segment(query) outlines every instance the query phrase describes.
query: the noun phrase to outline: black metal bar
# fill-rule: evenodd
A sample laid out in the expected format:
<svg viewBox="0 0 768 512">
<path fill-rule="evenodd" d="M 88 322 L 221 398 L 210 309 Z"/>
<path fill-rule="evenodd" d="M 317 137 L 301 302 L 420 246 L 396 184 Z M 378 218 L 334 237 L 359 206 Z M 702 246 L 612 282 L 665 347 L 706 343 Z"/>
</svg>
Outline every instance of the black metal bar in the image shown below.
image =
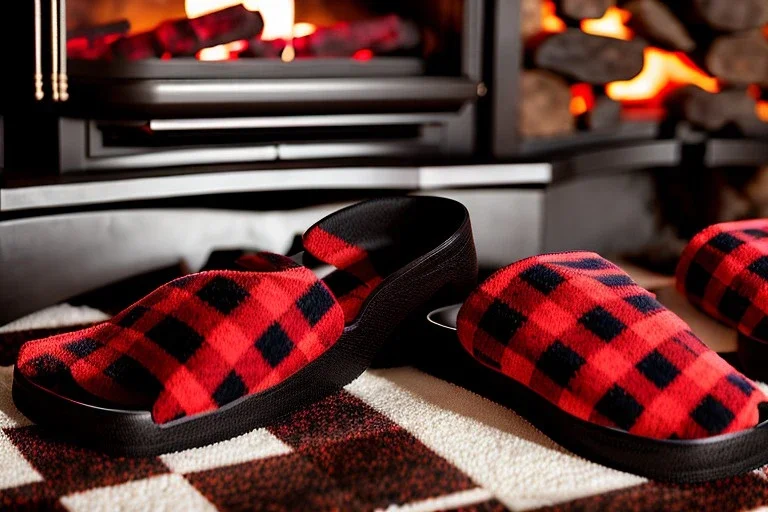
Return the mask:
<svg viewBox="0 0 768 512">
<path fill-rule="evenodd" d="M 520 73 L 522 66 L 523 46 L 520 32 L 521 0 L 496 0 L 495 7 L 493 32 L 493 61 L 491 93 L 493 109 L 491 117 L 492 129 L 492 154 L 497 158 L 511 157 L 516 155 L 519 142 L 518 131 L 519 104 L 521 100 L 519 92 Z"/>
</svg>

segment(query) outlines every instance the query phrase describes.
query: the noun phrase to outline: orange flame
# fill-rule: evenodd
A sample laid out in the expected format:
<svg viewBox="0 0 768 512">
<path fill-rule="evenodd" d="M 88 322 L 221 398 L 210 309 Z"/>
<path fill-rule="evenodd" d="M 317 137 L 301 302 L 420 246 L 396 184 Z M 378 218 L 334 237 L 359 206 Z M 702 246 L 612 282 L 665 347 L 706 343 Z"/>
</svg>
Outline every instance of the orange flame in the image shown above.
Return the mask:
<svg viewBox="0 0 768 512">
<path fill-rule="evenodd" d="M 632 79 L 625 81 L 612 82 L 606 86 L 606 94 L 612 99 L 622 101 L 643 101 L 653 99 L 672 86 L 694 84 L 709 92 L 719 92 L 719 85 L 716 79 L 706 74 L 683 55 L 654 48 L 646 48 L 644 52 L 644 65 L 642 71 Z M 625 40 L 631 39 L 634 33 L 625 25 L 631 17 L 630 12 L 617 8 L 611 7 L 602 18 L 593 20 L 582 20 L 581 29 L 587 33 Z"/>
<path fill-rule="evenodd" d="M 765 122 L 768 122 L 768 101 L 758 101 L 756 105 L 756 111 L 758 118 Z"/>
<path fill-rule="evenodd" d="M 640 74 L 627 81 L 612 82 L 606 86 L 606 94 L 614 100 L 633 101 L 640 101 L 654 98 L 671 85 L 678 85 L 693 84 L 709 92 L 718 92 L 720 88 L 716 79 L 708 75 L 677 54 L 654 48 L 646 48 L 644 55 L 644 66 Z"/>
<path fill-rule="evenodd" d="M 559 33 L 566 30 L 566 23 L 556 15 L 556 6 L 552 0 L 545 0 L 542 4 L 541 29 L 543 32 L 550 33 Z"/>
<path fill-rule="evenodd" d="M 614 7 L 609 7 L 603 17 L 598 19 L 586 19 L 581 22 L 581 30 L 590 34 L 608 37 L 625 40 L 631 39 L 633 35 L 632 31 L 626 26 L 626 22 L 632 17 L 628 11 Z"/>
<path fill-rule="evenodd" d="M 593 108 L 595 100 L 593 90 L 591 85 L 584 83 L 579 83 L 571 86 L 571 94 L 572 98 L 570 104 L 570 112 L 575 116 L 582 115 Z"/>
<path fill-rule="evenodd" d="M 308 23 L 295 23 L 295 9 L 294 0 L 185 0 L 185 8 L 187 17 L 191 19 L 232 6 L 242 4 L 249 10 L 261 12 L 264 22 L 264 27 L 260 39 L 267 41 L 281 39 L 289 41 L 283 55 L 283 60 L 289 61 L 293 60 L 294 54 L 290 41 L 296 37 L 302 37 L 313 33 L 316 29 L 315 25 Z M 205 49 L 198 53 L 198 60 L 228 60 L 242 50 L 243 42 L 235 42 Z"/>
</svg>

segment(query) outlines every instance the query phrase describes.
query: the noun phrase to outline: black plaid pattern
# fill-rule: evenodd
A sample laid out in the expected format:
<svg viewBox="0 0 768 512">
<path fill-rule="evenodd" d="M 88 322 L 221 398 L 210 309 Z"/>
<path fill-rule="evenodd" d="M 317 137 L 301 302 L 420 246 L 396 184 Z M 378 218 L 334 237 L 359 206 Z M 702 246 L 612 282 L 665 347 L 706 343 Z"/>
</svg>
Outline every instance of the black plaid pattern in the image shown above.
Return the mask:
<svg viewBox="0 0 768 512">
<path fill-rule="evenodd" d="M 163 386 L 152 373 L 148 371 L 145 367 L 132 358 L 124 355 L 119 357 L 102 372 L 126 388 L 135 390 L 147 396 L 155 396 L 162 390 Z"/>
<path fill-rule="evenodd" d="M 325 315 L 330 308 L 335 304 L 335 300 L 325 286 L 318 282 L 310 288 L 306 293 L 297 300 L 297 306 L 312 327 L 316 325 Z"/>
<path fill-rule="evenodd" d="M 273 368 L 278 366 L 293 350 L 294 345 L 290 338 L 280 326 L 279 323 L 273 323 L 264 334 L 257 339 L 255 345 L 265 359 Z"/>
<path fill-rule="evenodd" d="M 100 343 L 90 338 L 84 338 L 65 344 L 64 348 L 73 354 L 80 358 L 86 357 L 102 346 Z"/>
<path fill-rule="evenodd" d="M 679 370 L 656 349 L 637 364 L 638 370 L 659 388 L 664 389 L 680 374 Z"/>
<path fill-rule="evenodd" d="M 623 430 L 630 430 L 637 420 L 640 415 L 643 411 L 642 405 L 624 389 L 618 385 L 613 385 L 599 401 L 595 404 L 595 410 L 610 420 Z"/>
<path fill-rule="evenodd" d="M 754 387 L 747 379 L 740 375 L 736 374 L 730 374 L 727 378 L 728 381 L 736 387 L 747 396 L 750 396 L 755 389 Z"/>
<path fill-rule="evenodd" d="M 586 360 L 577 353 L 559 341 L 554 341 L 541 356 L 537 362 L 536 367 L 545 374 L 562 387 L 567 388 L 571 380 L 578 370 L 585 364 Z"/>
<path fill-rule="evenodd" d="M 635 284 L 633 280 L 627 275 L 607 275 L 603 276 L 598 276 L 596 279 L 607 286 L 614 287 L 626 286 L 630 286 Z"/>
<path fill-rule="evenodd" d="M 763 256 L 753 261 L 747 268 L 751 271 L 751 272 L 765 280 L 768 281 L 768 256 Z"/>
<path fill-rule="evenodd" d="M 529 284 L 543 293 L 548 294 L 555 290 L 555 289 L 566 280 L 558 273 L 554 270 L 543 265 L 534 265 L 522 273 L 521 274 L 522 279 L 529 283 Z"/>
<path fill-rule="evenodd" d="M 701 403 L 692 411 L 692 416 L 694 420 L 711 434 L 716 435 L 723 431 L 734 418 L 733 413 L 719 401 L 710 395 L 707 395 Z"/>
<path fill-rule="evenodd" d="M 498 341 L 503 344 L 508 343 L 520 327 L 524 324 L 527 319 L 524 315 L 512 309 L 503 302 L 496 299 L 489 308 L 481 320 L 479 326 Z"/>
<path fill-rule="evenodd" d="M 32 361 L 39 357 L 59 357 L 60 367 L 72 373 L 72 388 L 102 403 L 134 407 L 138 402 L 151 411 L 153 420 L 159 424 L 215 409 L 246 394 L 256 393 L 278 384 L 318 357 L 340 337 L 344 328 L 344 312 L 323 283 L 308 269 L 283 256 L 255 253 L 240 257 L 246 270 L 209 270 L 180 278 L 160 287 L 108 321 L 89 329 L 25 344 L 19 356 L 19 368 L 31 380 L 62 380 L 53 365 L 33 366 Z M 209 394 L 205 400 L 188 392 L 190 388 Z M 270 304 L 262 302 L 267 296 Z"/>
<path fill-rule="evenodd" d="M 664 308 L 651 293 L 639 286 L 616 266 L 592 253 L 569 252 L 528 258 L 494 273 L 469 296 L 458 314 L 457 331 L 463 347 L 480 362 L 519 382 L 564 411 L 587 421 L 628 431 L 633 434 L 660 439 L 693 439 L 709 436 L 716 423 L 731 432 L 753 427 L 759 419 L 757 403 L 762 394 L 754 391 L 751 396 L 738 389 L 741 382 L 726 377 L 740 374 L 724 360 L 711 352 L 691 331 L 687 324 Z M 728 410 L 726 415 L 707 401 L 695 417 L 710 419 L 702 425 L 694 420 L 694 408 L 708 395 Z M 551 268 L 564 280 L 555 287 L 543 286 L 544 268 Z"/>
<path fill-rule="evenodd" d="M 656 299 L 647 295 L 634 295 L 623 299 L 630 304 L 643 314 L 649 314 L 654 312 L 663 310 L 664 306 L 659 303 Z"/>
<path fill-rule="evenodd" d="M 556 264 L 559 265 L 579 270 L 602 270 L 610 268 L 614 266 L 602 258 L 595 257 L 597 258 L 585 258 L 578 260 L 565 260 Z"/>
<path fill-rule="evenodd" d="M 221 406 L 231 402 L 245 395 L 247 391 L 247 388 L 245 384 L 233 369 L 214 392 L 212 396 L 216 403 Z"/>
<path fill-rule="evenodd" d="M 149 309 L 145 307 L 141 306 L 134 306 L 116 323 L 125 328 L 131 328 Z"/>
<path fill-rule="evenodd" d="M 171 316 L 167 316 L 146 332 L 146 337 L 155 342 L 182 363 L 186 362 L 197 351 L 204 341 L 204 338 L 191 327 L 185 323 Z"/>
<path fill-rule="evenodd" d="M 676 273 L 677 287 L 693 304 L 723 323 L 736 329 L 744 335 L 763 341 L 768 341 L 768 324 L 766 320 L 768 308 L 768 220 L 762 219 L 716 224 L 695 235 L 682 254 Z"/>
<path fill-rule="evenodd" d="M 627 326 L 601 306 L 597 306 L 582 316 L 578 321 L 605 342 L 609 342 L 622 333 Z"/>
<path fill-rule="evenodd" d="M 746 229 L 742 231 L 744 233 L 752 237 L 752 238 L 759 239 L 768 238 L 768 232 L 764 230 L 760 229 Z"/>
<path fill-rule="evenodd" d="M 689 293 L 697 297 L 702 298 L 705 296 L 706 290 L 710 280 L 710 275 L 702 266 L 697 263 L 692 263 L 685 277 L 685 287 L 688 292 Z"/>
<path fill-rule="evenodd" d="M 721 313 L 729 319 L 736 323 L 740 322 L 749 307 L 750 303 L 746 298 L 741 296 L 738 292 L 729 288 L 726 289 L 718 306 Z"/>
<path fill-rule="evenodd" d="M 729 253 L 737 248 L 745 242 L 727 233 L 720 233 L 712 238 L 708 243 L 712 246 L 724 253 Z"/>
<path fill-rule="evenodd" d="M 225 315 L 229 314 L 249 297 L 248 291 L 244 289 L 231 279 L 223 277 L 215 277 L 209 281 L 206 285 L 197 292 L 197 296 Z"/>
</svg>

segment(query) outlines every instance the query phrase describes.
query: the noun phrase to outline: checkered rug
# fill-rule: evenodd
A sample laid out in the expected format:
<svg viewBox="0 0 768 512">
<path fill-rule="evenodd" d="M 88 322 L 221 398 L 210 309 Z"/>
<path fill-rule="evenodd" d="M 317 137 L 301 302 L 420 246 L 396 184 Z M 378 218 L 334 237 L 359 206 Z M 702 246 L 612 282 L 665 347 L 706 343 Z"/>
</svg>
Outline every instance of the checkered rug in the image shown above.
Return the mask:
<svg viewBox="0 0 768 512">
<path fill-rule="evenodd" d="M 566 452 L 513 412 L 474 393 L 410 367 L 369 370 L 342 391 L 270 427 L 206 447 L 149 458 L 111 457 L 53 439 L 21 415 L 11 401 L 12 365 L 18 348 L 23 341 L 79 328 L 108 318 L 151 284 L 146 282 L 129 293 L 125 286 L 78 298 L 0 327 L 0 509 L 133 510 L 442 510 L 752 510 L 768 504 L 768 472 L 766 468 L 732 479 L 700 485 L 665 485 L 600 466 Z"/>
</svg>

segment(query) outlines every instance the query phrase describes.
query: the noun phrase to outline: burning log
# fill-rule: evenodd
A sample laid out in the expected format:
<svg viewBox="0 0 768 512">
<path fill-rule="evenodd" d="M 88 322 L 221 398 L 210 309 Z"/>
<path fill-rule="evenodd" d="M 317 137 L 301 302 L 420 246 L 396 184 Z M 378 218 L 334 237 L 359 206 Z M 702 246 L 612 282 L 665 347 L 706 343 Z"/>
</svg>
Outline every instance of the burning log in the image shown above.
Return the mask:
<svg viewBox="0 0 768 512">
<path fill-rule="evenodd" d="M 321 28 L 306 36 L 293 39 L 292 43 L 296 57 L 350 57 L 360 50 L 369 50 L 376 55 L 380 55 L 417 48 L 421 41 L 421 33 L 416 25 L 395 15 L 359 21 L 339 23 L 327 28 Z M 287 43 L 283 41 L 262 41 L 258 39 L 252 39 L 242 56 L 273 57 L 280 56 Z"/>
<path fill-rule="evenodd" d="M 115 41 L 127 35 L 130 30 L 130 24 L 126 19 L 118 22 L 90 27 L 78 28 L 67 32 L 67 54 L 69 58 L 77 59 L 94 60 L 102 58 L 109 53 L 110 45 Z"/>
<path fill-rule="evenodd" d="M 293 44 L 297 56 L 334 57 L 343 57 L 350 56 L 359 50 L 369 49 L 375 54 L 385 54 L 397 51 L 410 50 L 419 46 L 421 39 L 420 29 L 412 22 L 408 22 L 395 15 L 391 15 L 372 19 L 340 23 L 327 28 L 320 28 L 313 33 L 305 37 L 294 39 Z"/>
<path fill-rule="evenodd" d="M 587 128 L 596 131 L 601 131 L 613 128 L 619 125 L 621 121 L 622 108 L 621 103 L 617 102 L 606 96 L 601 96 L 596 99 L 593 107 L 583 115 L 583 121 Z"/>
<path fill-rule="evenodd" d="M 558 5 L 558 14 L 564 17 L 574 20 L 593 19 L 600 18 L 604 16 L 609 7 L 616 5 L 616 0 L 559 0 Z"/>
<path fill-rule="evenodd" d="M 554 74 L 544 71 L 522 71 L 520 113 L 518 130 L 524 137 L 541 137 L 561 135 L 572 132 L 575 128 L 575 120 L 570 111 L 571 94 L 569 85 L 566 81 Z"/>
<path fill-rule="evenodd" d="M 629 80 L 639 74 L 643 68 L 645 43 L 638 40 L 629 41 L 587 34 L 577 29 L 569 29 L 564 32 L 550 36 L 535 50 L 534 61 L 537 67 L 555 72 L 586 83 L 602 85 L 615 81 Z"/>
<path fill-rule="evenodd" d="M 121 20 L 116 22 L 100 25 L 77 28 L 67 31 L 67 41 L 83 38 L 93 42 L 97 41 L 106 37 L 115 36 L 126 36 L 130 31 L 131 26 L 129 20 Z"/>
<path fill-rule="evenodd" d="M 768 22 L 768 3 L 764 0 L 731 0 L 727 1 L 717 0 L 694 0 L 693 5 L 695 13 L 709 25 L 717 30 L 733 32 L 747 30 L 760 27 Z"/>
<path fill-rule="evenodd" d="M 542 26 L 542 4 L 541 0 L 522 0 L 521 9 L 521 31 L 523 40 L 526 40 L 540 33 Z"/>
<path fill-rule="evenodd" d="M 706 58 L 706 65 L 715 76 L 731 84 L 740 85 L 759 84 L 768 87 L 768 41 L 758 29 L 746 33 L 720 37 L 716 39 L 710 48 Z"/>
<path fill-rule="evenodd" d="M 134 60 L 169 55 L 173 57 L 182 56 L 193 56 L 202 49 L 243 39 L 249 39 L 260 33 L 264 26 L 262 17 L 258 12 L 250 11 L 241 4 L 192 19 L 180 19 L 163 22 L 152 31 L 138 34 L 118 40 L 110 46 L 111 54 L 117 58 Z"/>
<path fill-rule="evenodd" d="M 656 0 L 633 0 L 621 7 L 630 12 L 632 16 L 629 22 L 629 27 L 639 35 L 666 49 L 690 52 L 697 46 L 684 26 L 667 6 Z"/>
<path fill-rule="evenodd" d="M 696 127 L 713 132 L 719 131 L 730 125 L 735 126 L 743 135 L 760 135 L 768 132 L 768 124 L 764 123 L 757 117 L 755 100 L 749 96 L 745 89 L 732 89 L 723 91 L 719 93 L 709 93 L 695 86 L 686 86 L 674 92 L 667 98 L 666 103 L 671 113 L 683 118 Z"/>
</svg>

